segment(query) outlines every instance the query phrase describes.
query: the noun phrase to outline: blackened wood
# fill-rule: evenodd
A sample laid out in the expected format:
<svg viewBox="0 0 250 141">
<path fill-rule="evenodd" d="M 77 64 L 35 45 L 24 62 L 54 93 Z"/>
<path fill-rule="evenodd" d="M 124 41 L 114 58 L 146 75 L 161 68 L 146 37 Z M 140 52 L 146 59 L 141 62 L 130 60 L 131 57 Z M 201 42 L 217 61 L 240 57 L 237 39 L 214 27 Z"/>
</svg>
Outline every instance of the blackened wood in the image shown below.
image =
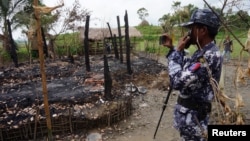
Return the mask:
<svg viewBox="0 0 250 141">
<path fill-rule="evenodd" d="M 112 42 L 112 46 L 114 47 L 113 40 L 113 36 L 112 31 L 108 22 L 107 21 L 107 25 L 109 29 L 110 34 L 110 38 Z"/>
<path fill-rule="evenodd" d="M 73 55 L 69 54 L 68 57 L 70 63 L 73 64 L 74 64 L 74 59 Z"/>
<path fill-rule="evenodd" d="M 119 55 L 117 45 L 117 40 L 116 42 L 117 39 L 116 34 L 114 34 L 113 39 L 114 46 L 115 58 L 118 59 L 119 59 Z"/>
<path fill-rule="evenodd" d="M 86 21 L 85 27 L 84 38 L 84 46 L 85 60 L 86 70 L 89 71 L 90 71 L 90 67 L 89 54 L 89 44 L 88 40 L 89 26 L 89 21 L 90 17 L 88 14 Z"/>
<path fill-rule="evenodd" d="M 114 41 L 115 43 L 114 39 L 115 40 L 113 37 L 112 31 L 110 27 L 109 23 L 107 23 L 109 30 L 112 43 L 113 49 L 114 47 L 115 58 L 118 59 L 119 59 L 119 57 L 117 47 L 116 48 Z"/>
<path fill-rule="evenodd" d="M 102 42 L 104 43 L 102 43 L 103 45 L 103 54 L 107 54 L 108 50 L 107 52 L 106 40 L 104 38 Z"/>
<path fill-rule="evenodd" d="M 123 53 L 122 40 L 121 29 L 120 24 L 120 20 L 118 15 L 117 17 L 118 31 L 119 44 L 120 56 L 120 63 L 123 63 Z"/>
<path fill-rule="evenodd" d="M 127 70 L 128 74 L 132 74 L 131 64 L 130 59 L 130 46 L 129 31 L 128 16 L 127 12 L 126 10 L 124 19 L 125 23 L 125 35 L 126 49 L 126 59 L 127 63 L 126 61 L 127 65 Z"/>
<path fill-rule="evenodd" d="M 16 50 L 17 52 L 17 47 L 14 41 L 12 36 L 12 32 L 10 22 L 11 21 L 7 20 L 8 29 L 9 35 L 9 43 L 10 47 L 8 47 L 8 51 L 11 57 L 11 58 L 13 61 L 15 65 L 15 67 L 18 67 L 18 59 L 17 54 Z"/>
<path fill-rule="evenodd" d="M 110 100 L 111 98 L 112 82 L 112 80 L 109 69 L 108 60 L 105 54 L 104 57 L 104 82 L 105 92 L 104 96 L 106 100 Z"/>
<path fill-rule="evenodd" d="M 48 57 L 48 49 L 46 40 L 44 30 L 42 26 L 41 29 L 41 30 L 43 42 L 43 50 L 46 57 Z"/>
</svg>

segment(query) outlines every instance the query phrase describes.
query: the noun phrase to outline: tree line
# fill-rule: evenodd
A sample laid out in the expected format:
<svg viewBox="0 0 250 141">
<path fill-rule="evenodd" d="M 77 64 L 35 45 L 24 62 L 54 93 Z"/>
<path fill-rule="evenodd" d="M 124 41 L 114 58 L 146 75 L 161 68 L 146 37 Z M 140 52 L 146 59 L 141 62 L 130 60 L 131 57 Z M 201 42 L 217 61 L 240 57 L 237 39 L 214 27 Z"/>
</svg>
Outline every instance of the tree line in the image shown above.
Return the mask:
<svg viewBox="0 0 250 141">
<path fill-rule="evenodd" d="M 35 20 L 33 0 L 0 0 L 0 41 L 2 44 L 2 50 L 0 47 L 0 50 L 8 52 L 11 57 L 18 48 L 15 43 L 12 39 L 13 38 L 11 32 L 18 29 L 21 30 L 27 41 L 25 45 L 29 53 L 30 57 L 32 50 L 36 50 L 37 43 L 35 33 L 36 35 Z M 69 8 L 63 8 L 63 1 L 61 1 L 61 7 L 55 10 L 53 14 L 50 12 L 45 13 L 41 15 L 41 23 L 46 40 L 48 41 L 48 45 L 51 50 L 52 54 L 54 54 L 54 48 L 56 45 L 56 41 L 60 35 L 68 33 L 71 31 L 76 32 L 80 25 L 85 24 L 87 15 L 91 15 L 91 12 L 84 8 L 80 6 L 79 0 L 75 0 L 74 4 Z M 246 3 L 246 0 L 225 0 L 221 1 L 222 5 L 221 7 L 212 7 L 219 15 L 224 22 L 228 27 L 237 29 L 242 30 L 248 29 L 250 26 L 249 24 L 250 18 L 248 11 L 250 7 L 246 7 L 245 9 L 239 8 Z M 180 1 L 173 1 L 172 8 L 173 12 L 164 14 L 159 20 L 160 25 L 163 31 L 164 32 L 173 33 L 174 27 L 183 22 L 188 21 L 193 11 L 199 8 L 191 4 L 182 6 Z M 146 8 L 140 8 L 137 12 L 139 17 L 142 21 L 140 25 L 148 25 L 146 18 L 149 14 Z M 43 7 L 47 9 L 57 7 L 46 7 L 42 2 L 42 0 L 39 0 L 38 4 L 40 9 Z M 207 7 L 205 3 L 203 7 Z M 11 58 L 14 62 L 15 58 Z M 57 30 L 59 26 L 61 28 Z"/>
</svg>

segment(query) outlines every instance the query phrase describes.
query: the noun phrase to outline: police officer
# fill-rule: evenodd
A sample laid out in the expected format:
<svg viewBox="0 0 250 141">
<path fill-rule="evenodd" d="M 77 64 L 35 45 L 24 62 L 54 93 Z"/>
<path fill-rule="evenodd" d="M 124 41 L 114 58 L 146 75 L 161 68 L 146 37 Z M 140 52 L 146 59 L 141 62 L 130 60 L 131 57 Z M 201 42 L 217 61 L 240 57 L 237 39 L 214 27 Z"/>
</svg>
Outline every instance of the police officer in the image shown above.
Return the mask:
<svg viewBox="0 0 250 141">
<path fill-rule="evenodd" d="M 181 25 L 189 30 L 189 34 L 185 36 L 180 39 L 178 45 L 175 47 L 173 46 L 171 37 L 167 34 L 164 34 L 165 40 L 161 43 L 170 49 L 167 55 L 168 63 L 168 69 L 172 88 L 181 91 L 177 99 L 177 102 L 174 108 L 174 126 L 180 133 L 181 139 L 185 141 L 202 141 L 207 140 L 207 126 L 209 121 L 209 117 L 211 110 L 211 104 L 214 97 L 217 91 L 219 81 L 221 73 L 222 63 L 222 57 L 219 49 L 215 43 L 215 36 L 217 35 L 220 22 L 217 16 L 211 10 L 207 9 L 198 9 L 193 12 L 189 22 L 183 24 Z M 197 49 L 191 57 L 186 57 L 184 49 L 189 47 L 191 44 L 196 45 Z"/>
<path fill-rule="evenodd" d="M 233 41 L 231 40 L 229 35 L 228 34 L 226 38 L 223 42 L 224 48 L 223 57 L 224 55 L 224 61 L 228 61 L 226 62 L 230 61 L 231 57 L 231 53 L 233 50 Z"/>
</svg>

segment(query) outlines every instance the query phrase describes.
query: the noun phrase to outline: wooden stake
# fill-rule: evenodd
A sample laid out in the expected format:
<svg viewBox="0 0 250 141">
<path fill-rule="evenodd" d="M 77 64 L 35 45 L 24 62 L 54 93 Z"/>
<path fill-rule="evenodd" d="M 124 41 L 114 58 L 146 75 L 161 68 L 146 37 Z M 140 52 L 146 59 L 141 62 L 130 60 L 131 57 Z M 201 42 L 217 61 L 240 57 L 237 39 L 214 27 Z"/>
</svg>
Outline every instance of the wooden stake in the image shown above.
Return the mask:
<svg viewBox="0 0 250 141">
<path fill-rule="evenodd" d="M 42 84 L 43 98 L 46 119 L 48 132 L 48 140 L 51 141 L 52 141 L 52 132 L 51 119 L 49 107 L 48 98 L 48 93 L 46 79 L 46 75 L 44 61 L 43 45 L 41 35 L 41 29 L 40 12 L 37 10 L 35 10 L 36 26 L 37 34 L 38 48 L 39 52 L 40 70 L 41 75 L 42 79 Z M 38 0 L 34 0 L 34 6 L 38 6 Z"/>
<path fill-rule="evenodd" d="M 126 58 L 127 62 L 126 60 L 127 66 L 127 70 L 129 75 L 133 74 L 132 73 L 131 63 L 130 56 L 130 45 L 129 32 L 128 17 L 127 11 L 126 9 L 124 18 L 125 24 L 125 35 L 126 49 Z"/>
</svg>

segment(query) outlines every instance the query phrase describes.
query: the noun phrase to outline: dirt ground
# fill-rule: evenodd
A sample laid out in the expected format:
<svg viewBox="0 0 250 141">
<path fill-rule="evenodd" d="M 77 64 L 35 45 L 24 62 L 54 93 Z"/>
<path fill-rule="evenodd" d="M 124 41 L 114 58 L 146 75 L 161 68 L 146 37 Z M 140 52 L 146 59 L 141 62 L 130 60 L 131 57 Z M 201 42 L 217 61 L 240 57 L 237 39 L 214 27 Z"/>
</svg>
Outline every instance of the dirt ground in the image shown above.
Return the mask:
<svg viewBox="0 0 250 141">
<path fill-rule="evenodd" d="M 142 97 L 138 97 L 134 100 L 135 102 L 136 109 L 133 115 L 127 119 L 121 122 L 116 125 L 115 129 L 120 129 L 103 135 L 103 140 L 112 141 L 179 141 L 179 135 L 177 131 L 172 127 L 172 118 L 173 120 L 172 113 L 173 105 L 175 104 L 178 92 L 174 91 L 171 96 L 168 104 L 163 116 L 155 138 L 154 137 L 155 130 L 161 114 L 164 101 L 168 91 L 162 91 L 155 89 L 151 89 L 146 95 Z M 244 105 L 239 111 L 245 115 L 245 124 L 250 124 L 250 111 L 248 107 L 250 106 L 250 99 L 249 92 L 250 88 L 249 86 L 250 82 L 249 77 L 246 81 L 246 84 L 240 84 L 238 89 L 235 88 L 234 84 L 236 69 L 239 64 L 238 60 L 232 60 L 229 62 L 224 64 L 225 76 L 225 94 L 231 98 L 235 98 L 236 92 L 237 92 L 241 95 L 243 99 Z M 235 102 L 228 100 L 227 102 L 230 106 L 232 110 L 235 110 Z M 246 69 L 246 64 L 242 63 L 242 67 Z M 211 121 L 211 125 L 214 120 L 212 116 Z"/>
<path fill-rule="evenodd" d="M 147 88 L 147 92 L 144 94 L 140 94 L 134 95 L 133 100 L 133 106 L 134 110 L 131 116 L 115 124 L 108 127 L 97 128 L 90 131 L 78 131 L 75 133 L 70 133 L 66 135 L 55 135 L 55 140 L 60 141 L 101 141 L 99 140 L 94 140 L 94 138 L 88 140 L 87 138 L 91 133 L 95 133 L 102 138 L 102 141 L 179 141 L 179 135 L 177 131 L 172 127 L 172 123 L 173 117 L 172 111 L 178 95 L 178 91 L 173 91 L 170 97 L 166 108 L 163 114 L 162 119 L 155 138 L 154 137 L 155 130 L 161 114 L 163 105 L 168 92 L 167 87 L 163 84 L 167 84 L 167 78 L 165 74 L 161 74 L 160 70 L 164 70 L 164 67 L 166 67 L 166 61 L 164 57 L 160 58 L 157 58 L 159 64 L 163 65 L 163 67 L 156 64 L 154 66 L 145 64 L 155 63 L 148 60 L 145 62 L 138 59 L 138 62 L 134 61 L 137 58 L 135 57 L 133 61 L 140 68 L 134 68 L 139 70 L 144 68 L 144 73 L 146 74 L 139 78 L 144 80 L 144 82 L 138 82 L 138 85 L 142 85 Z M 244 115 L 244 120 L 245 124 L 250 124 L 250 109 L 246 108 L 250 106 L 249 89 L 250 79 L 248 78 L 245 79 L 246 84 L 238 84 L 236 89 L 234 81 L 236 72 L 236 69 L 239 64 L 238 60 L 232 60 L 224 64 L 225 84 L 224 90 L 226 95 L 231 98 L 235 98 L 237 93 L 243 98 L 244 106 L 239 109 L 239 112 Z M 231 110 L 235 110 L 235 102 L 231 100 L 226 100 L 227 104 L 230 106 Z M 154 75 L 147 75 L 147 69 L 151 73 L 158 73 L 154 79 L 150 78 Z M 243 62 L 241 65 L 242 69 L 247 67 L 247 62 Z M 216 124 L 215 117 L 212 116 L 211 120 L 211 124 Z M 69 78 L 67 81 L 61 80 L 61 82 L 69 84 Z M 71 75 L 65 71 L 64 75 Z M 58 90 L 54 88 L 58 85 L 53 85 L 53 89 Z M 95 69 L 101 70 L 101 68 L 95 67 Z M 64 68 L 59 68 L 62 70 L 67 70 Z M 143 67 L 138 64 L 144 64 Z M 114 65 L 118 65 L 117 61 Z M 116 78 L 119 79 L 124 79 L 122 78 Z M 62 91 L 61 93 L 66 93 Z M 99 64 L 103 64 L 99 62 Z"/>
<path fill-rule="evenodd" d="M 177 98 L 178 93 L 177 91 L 173 91 L 170 97 L 169 101 L 165 110 L 161 122 L 154 139 L 154 136 L 156 129 L 162 110 L 163 104 L 165 100 L 168 91 L 159 90 L 158 88 L 151 88 L 145 95 L 141 95 L 134 98 L 134 104 L 135 110 L 132 116 L 110 127 L 96 129 L 92 131 L 89 131 L 89 133 L 99 133 L 102 137 L 102 141 L 178 141 L 180 140 L 178 132 L 172 127 L 173 117 L 172 110 Z M 248 77 L 246 80 L 246 84 L 239 84 L 238 89 L 236 89 L 234 84 L 236 69 L 239 64 L 238 60 L 232 60 L 224 64 L 225 76 L 225 86 L 224 90 L 226 95 L 231 98 L 235 98 L 237 92 L 241 95 L 244 103 L 244 106 L 239 109 L 239 113 L 240 112 L 244 114 L 244 124 L 250 124 L 250 111 L 248 107 L 250 106 L 250 99 L 249 95 L 250 86 L 249 88 L 250 80 Z M 227 104 L 230 105 L 231 110 L 235 110 L 235 101 L 227 100 Z M 78 135 L 70 135 L 69 139 L 77 140 Z M 210 124 L 218 124 L 212 115 Z M 165 58 L 158 60 L 165 65 Z M 246 62 L 242 63 L 242 67 L 246 69 Z"/>
<path fill-rule="evenodd" d="M 154 140 L 154 134 L 161 114 L 164 101 L 167 94 L 167 91 L 163 92 L 164 91 L 154 90 L 150 90 L 147 95 L 143 99 L 138 97 L 139 98 L 135 100 L 135 105 L 137 109 L 132 116 L 118 124 L 116 128 L 121 128 L 121 131 L 117 132 L 119 134 L 104 135 L 104 139 L 104 140 L 115 141 L 153 141 L 151 140 L 160 141 L 175 141 L 179 140 L 179 136 L 175 129 L 172 126 L 172 112 L 173 106 L 176 100 L 177 95 L 173 92 L 171 98 L 170 96 L 169 102 L 166 108 L 156 135 Z M 105 138 L 106 136 L 107 138 L 106 140 Z"/>
</svg>

